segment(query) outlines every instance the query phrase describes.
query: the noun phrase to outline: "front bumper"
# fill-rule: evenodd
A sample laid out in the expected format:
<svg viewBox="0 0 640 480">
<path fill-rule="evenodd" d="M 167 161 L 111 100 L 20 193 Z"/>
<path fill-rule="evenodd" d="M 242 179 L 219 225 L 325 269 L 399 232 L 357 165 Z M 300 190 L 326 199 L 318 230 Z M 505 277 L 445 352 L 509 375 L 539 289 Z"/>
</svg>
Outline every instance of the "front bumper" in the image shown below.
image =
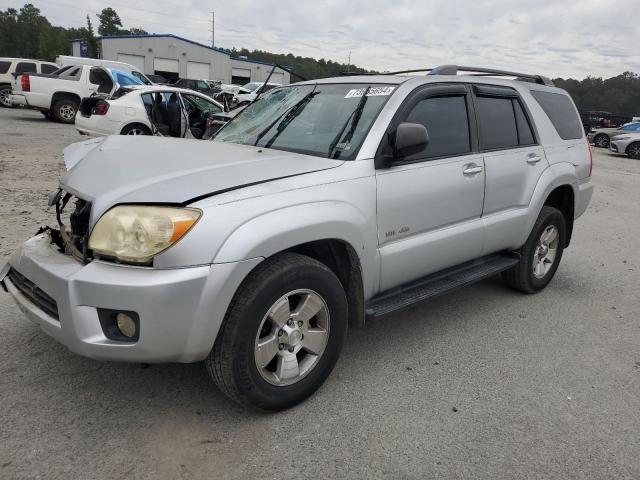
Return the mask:
<svg viewBox="0 0 640 480">
<path fill-rule="evenodd" d="M 619 151 L 619 147 L 616 141 L 611 141 L 609 147 L 611 152 L 616 153 L 620 153 Z"/>
<path fill-rule="evenodd" d="M 103 360 L 138 362 L 191 362 L 205 359 L 212 347 L 228 306 L 237 287 L 245 276 L 261 259 L 254 259 L 243 262 L 172 269 L 157 269 L 118 265 L 100 261 L 83 264 L 53 248 L 46 233 L 26 241 L 0 272 L 0 280 L 28 318 L 38 324 L 41 329 L 75 353 L 88 357 Z M 104 333 L 98 317 L 98 308 L 136 312 L 140 319 L 140 338 L 134 343 L 111 340 Z M 40 307 L 18 289 L 7 275 L 10 267 L 57 303 L 58 319 Z"/>
</svg>

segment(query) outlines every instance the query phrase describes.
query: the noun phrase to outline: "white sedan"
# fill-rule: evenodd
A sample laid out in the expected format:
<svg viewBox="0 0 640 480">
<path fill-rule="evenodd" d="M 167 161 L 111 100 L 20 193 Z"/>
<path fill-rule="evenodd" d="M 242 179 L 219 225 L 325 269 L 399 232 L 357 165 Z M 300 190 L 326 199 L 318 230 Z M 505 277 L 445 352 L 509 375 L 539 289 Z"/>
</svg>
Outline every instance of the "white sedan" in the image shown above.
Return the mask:
<svg viewBox="0 0 640 480">
<path fill-rule="evenodd" d="M 223 106 L 209 97 L 195 91 L 160 85 L 153 86 L 130 86 L 121 88 L 111 96 L 94 96 L 83 99 L 75 119 L 76 128 L 82 134 L 99 136 L 116 134 L 129 135 L 155 135 L 182 138 L 204 139 L 212 116 L 224 111 Z"/>
</svg>

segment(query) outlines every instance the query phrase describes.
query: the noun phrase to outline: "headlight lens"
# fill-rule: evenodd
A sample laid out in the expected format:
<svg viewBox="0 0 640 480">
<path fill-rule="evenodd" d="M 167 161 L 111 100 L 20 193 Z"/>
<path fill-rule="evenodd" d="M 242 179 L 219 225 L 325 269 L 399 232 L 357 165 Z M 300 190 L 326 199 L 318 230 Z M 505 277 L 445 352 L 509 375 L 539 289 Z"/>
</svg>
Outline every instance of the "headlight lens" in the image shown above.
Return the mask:
<svg viewBox="0 0 640 480">
<path fill-rule="evenodd" d="M 98 221 L 91 234 L 89 242 L 89 247 L 96 255 L 115 258 L 124 262 L 142 264 L 147 264 L 156 255 L 174 244 L 190 230 L 202 214 L 199 209 L 171 207 L 128 205 L 122 205 L 113 208 L 105 213 Z"/>
</svg>

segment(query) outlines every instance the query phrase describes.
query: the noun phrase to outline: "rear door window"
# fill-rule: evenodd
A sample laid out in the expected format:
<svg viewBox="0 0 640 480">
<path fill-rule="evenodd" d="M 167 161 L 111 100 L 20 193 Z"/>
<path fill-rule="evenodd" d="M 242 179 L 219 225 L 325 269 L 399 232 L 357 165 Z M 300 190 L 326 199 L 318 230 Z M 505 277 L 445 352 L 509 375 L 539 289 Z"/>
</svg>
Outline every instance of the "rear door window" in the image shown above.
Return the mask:
<svg viewBox="0 0 640 480">
<path fill-rule="evenodd" d="M 6 74 L 8 71 L 10 67 L 12 62 L 8 61 L 0 61 L 0 74 Z"/>
<path fill-rule="evenodd" d="M 582 138 L 584 133 L 580 118 L 569 96 L 565 94 L 532 90 L 531 93 L 534 98 L 539 104 L 547 115 L 560 137 L 565 140 L 578 139 Z"/>
<path fill-rule="evenodd" d="M 37 72 L 37 68 L 36 63 L 30 62 L 19 62 L 16 67 L 15 73 L 17 74 L 30 73 L 35 73 Z"/>
<path fill-rule="evenodd" d="M 425 151 L 405 159 L 410 162 L 423 158 L 429 158 L 445 156 L 453 156 L 467 153 L 471 151 L 467 108 L 465 95 L 457 96 L 433 97 L 423 99 L 415 105 L 404 121 L 411 123 L 418 123 L 426 126 L 429 136 L 429 143 Z"/>
<path fill-rule="evenodd" d="M 41 64 L 41 73 L 45 74 L 49 74 L 54 72 L 54 71 L 58 70 L 59 67 L 57 65 L 49 64 Z"/>
<path fill-rule="evenodd" d="M 512 98 L 496 97 L 487 97 L 481 96 L 477 98 L 477 117 L 480 131 L 481 145 L 484 150 L 492 150 L 510 148 L 518 146 L 518 131 L 512 102 Z"/>
</svg>

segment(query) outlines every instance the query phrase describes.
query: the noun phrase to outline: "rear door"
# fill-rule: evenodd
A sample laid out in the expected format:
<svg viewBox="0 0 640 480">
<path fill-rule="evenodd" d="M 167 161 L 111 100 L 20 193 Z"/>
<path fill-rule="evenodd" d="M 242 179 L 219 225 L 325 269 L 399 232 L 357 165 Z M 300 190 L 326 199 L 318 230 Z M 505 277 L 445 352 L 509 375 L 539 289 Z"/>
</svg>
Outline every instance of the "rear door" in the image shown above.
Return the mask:
<svg viewBox="0 0 640 480">
<path fill-rule="evenodd" d="M 515 89 L 499 86 L 477 85 L 473 87 L 480 149 L 483 153 L 486 172 L 486 184 L 484 206 L 482 215 L 486 226 L 485 244 L 483 254 L 487 254 L 508 248 L 517 248 L 527 221 L 529 211 L 528 207 L 538 181 L 544 170 L 549 166 L 543 148 L 539 145 L 536 131 L 526 106 Z"/>
<path fill-rule="evenodd" d="M 385 290 L 451 266 L 479 257 L 483 243 L 483 224 L 481 219 L 485 180 L 482 156 L 477 150 L 475 124 L 469 87 L 460 83 L 451 85 L 430 85 L 422 87 L 408 97 L 388 129 L 392 133 L 400 122 L 421 123 L 428 129 L 430 142 L 424 151 L 393 163 L 390 167 L 376 170 L 377 186 L 378 236 L 381 265 L 381 289 Z"/>
</svg>

